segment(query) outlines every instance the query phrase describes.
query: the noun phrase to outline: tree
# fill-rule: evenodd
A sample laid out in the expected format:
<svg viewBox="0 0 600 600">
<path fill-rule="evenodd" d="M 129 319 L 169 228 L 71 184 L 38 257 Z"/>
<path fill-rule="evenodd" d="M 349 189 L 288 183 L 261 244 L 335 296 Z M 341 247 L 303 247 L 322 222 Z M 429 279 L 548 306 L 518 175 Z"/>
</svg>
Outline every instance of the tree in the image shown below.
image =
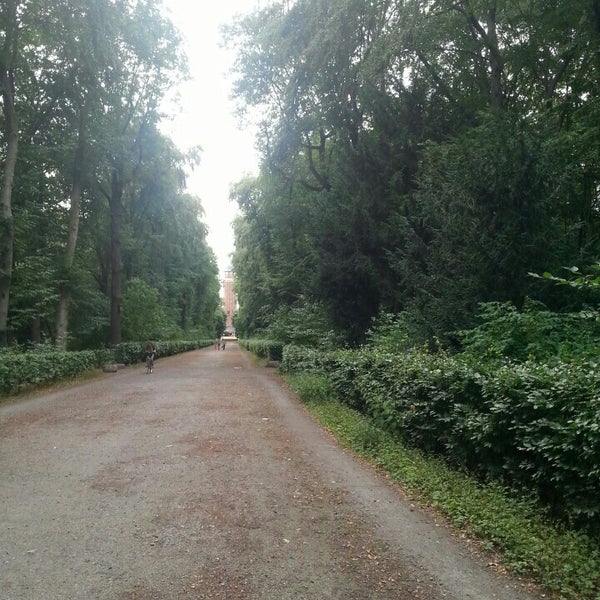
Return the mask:
<svg viewBox="0 0 600 600">
<path fill-rule="evenodd" d="M 144 158 L 144 131 L 155 126 L 159 116 L 157 107 L 162 94 L 169 88 L 174 78 L 182 77 L 183 62 L 178 47 L 179 39 L 171 23 L 163 18 L 155 2 L 138 2 L 129 12 L 125 11 L 123 26 L 113 29 L 111 38 L 114 46 L 119 52 L 118 59 L 111 64 L 110 78 L 106 85 L 107 91 L 106 99 L 111 109 L 106 115 L 105 138 L 101 141 L 107 157 L 100 176 L 99 188 L 108 201 L 110 210 L 111 260 L 111 327 L 110 340 L 112 345 L 119 343 L 121 338 L 121 314 L 122 308 L 121 289 L 122 281 L 121 230 L 124 196 L 127 186 L 132 183 Z M 143 21 L 147 29 L 142 30 L 139 25 Z"/>
<path fill-rule="evenodd" d="M 594 52 L 598 47 L 597 12 L 594 1 L 554 2 L 552 11 L 537 0 L 525 6 L 493 0 L 442 1 L 435 4 L 378 0 L 374 2 L 300 0 L 294 3 L 278 2 L 238 22 L 233 31 L 241 41 L 236 92 L 248 105 L 260 107 L 264 116 L 261 129 L 262 169 L 247 203 L 243 188 L 238 195 L 244 218 L 237 226 L 236 250 L 240 298 L 240 323 L 261 328 L 283 306 L 293 306 L 301 294 L 328 308 L 330 322 L 353 342 L 360 341 L 371 318 L 380 311 L 409 315 L 424 338 L 469 325 L 481 300 L 510 300 L 519 306 L 534 289 L 526 273 L 532 266 L 570 264 L 575 256 L 592 258 L 598 251 L 598 60 Z M 301 226 L 293 233 L 289 226 L 296 210 L 302 214 Z M 305 261 L 312 267 L 300 277 L 291 277 Z M 544 300 L 564 301 L 547 293 Z"/>
<path fill-rule="evenodd" d="M 162 316 L 161 331 L 174 336 L 185 329 L 212 330 L 219 300 L 216 261 L 207 244 L 199 201 L 184 194 L 186 168 L 196 162 L 193 155 L 183 156 L 158 130 L 161 97 L 173 82 L 185 76 L 185 60 L 181 53 L 179 37 L 154 0 L 136 0 L 124 3 L 107 0 L 62 0 L 52 3 L 34 1 L 2 5 L 2 45 L 15 51 L 1 54 L 6 76 L 15 84 L 2 88 L 3 113 L 0 123 L 5 132 L 14 125 L 7 115 L 19 116 L 19 146 L 2 146 L 3 158 L 15 157 L 13 177 L 2 175 L 3 198 L 12 198 L 3 204 L 8 235 L 2 235 L 0 255 L 8 267 L 1 272 L 7 317 L 16 340 L 55 340 L 60 347 L 98 345 L 108 341 L 106 302 L 112 295 L 112 343 L 120 339 L 121 286 L 137 276 L 157 291 Z M 69 319 L 70 305 L 81 309 Z M 11 166 L 10 160 L 3 160 L 3 169 Z"/>
<path fill-rule="evenodd" d="M 4 33 L 0 50 L 0 89 L 3 110 L 5 142 L 2 181 L 0 188 L 0 339 L 0 345 L 6 345 L 9 302 L 13 263 L 14 226 L 12 208 L 12 189 L 18 149 L 19 131 L 17 111 L 15 104 L 15 75 L 19 49 L 19 31 L 17 14 L 21 3 L 17 0 L 9 0 L 3 4 L 0 12 L 1 24 L 0 30 Z"/>
<path fill-rule="evenodd" d="M 127 283 L 126 289 L 123 299 L 123 338 L 127 341 L 138 341 L 152 339 L 160 339 L 164 324 L 164 316 L 160 308 L 158 296 L 158 291 L 139 279 L 135 278 Z"/>
</svg>

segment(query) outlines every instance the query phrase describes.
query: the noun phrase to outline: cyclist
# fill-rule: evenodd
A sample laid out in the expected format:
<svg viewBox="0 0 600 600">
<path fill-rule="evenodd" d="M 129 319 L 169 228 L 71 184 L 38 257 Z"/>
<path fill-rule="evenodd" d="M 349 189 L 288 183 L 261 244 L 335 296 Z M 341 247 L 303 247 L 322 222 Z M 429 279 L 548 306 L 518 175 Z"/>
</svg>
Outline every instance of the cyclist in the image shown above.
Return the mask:
<svg viewBox="0 0 600 600">
<path fill-rule="evenodd" d="M 150 339 L 146 345 L 145 354 L 145 359 L 146 363 L 147 373 L 153 373 L 153 367 L 154 359 L 156 355 L 156 347 Z"/>
</svg>

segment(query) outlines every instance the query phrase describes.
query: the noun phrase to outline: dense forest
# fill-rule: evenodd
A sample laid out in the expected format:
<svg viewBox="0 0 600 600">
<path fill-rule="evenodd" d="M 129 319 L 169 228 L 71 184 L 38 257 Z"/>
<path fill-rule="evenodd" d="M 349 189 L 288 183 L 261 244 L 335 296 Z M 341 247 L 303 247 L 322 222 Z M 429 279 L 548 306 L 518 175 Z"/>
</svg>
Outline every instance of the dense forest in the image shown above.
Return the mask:
<svg viewBox="0 0 600 600">
<path fill-rule="evenodd" d="M 364 341 L 374 322 L 400 318 L 414 342 L 438 338 L 454 344 L 457 332 L 473 326 L 483 303 L 507 303 L 519 310 L 533 302 L 559 313 L 578 311 L 596 298 L 531 274 L 560 274 L 565 267 L 591 268 L 598 259 L 600 156 L 600 5 L 597 0 L 516 2 L 492 0 L 424 3 L 419 1 L 290 0 L 270 3 L 236 20 L 226 31 L 227 41 L 237 50 L 235 94 L 242 112 L 260 116 L 257 143 L 262 159 L 259 174 L 237 183 L 231 194 L 240 206 L 234 261 L 240 306 L 235 325 L 243 336 L 266 333 L 279 338 L 308 331 L 355 345 Z M 173 85 L 187 76 L 180 37 L 155 0 L 58 0 L 6 0 L 0 11 L 1 168 L 0 191 L 0 344 L 47 340 L 63 348 L 83 348 L 149 336 L 167 338 L 192 333 L 212 337 L 220 321 L 216 260 L 207 242 L 200 201 L 186 193 L 184 173 L 198 163 L 198 152 L 183 154 L 161 130 L 163 100 Z"/>
<path fill-rule="evenodd" d="M 587 270 L 599 257 L 600 109 L 600 3 L 596 0 L 461 0 L 425 2 L 418 0 L 288 0 L 275 2 L 237 21 L 228 31 L 228 40 L 237 50 L 235 91 L 242 109 L 260 117 L 258 144 L 263 158 L 259 175 L 239 182 L 232 193 L 242 211 L 236 226 L 235 266 L 240 306 L 236 326 L 242 335 L 277 335 L 283 328 L 312 327 L 314 331 L 331 331 L 335 338 L 353 345 L 363 342 L 374 319 L 402 319 L 408 336 L 417 342 L 436 338 L 454 345 L 455 332 L 473 326 L 482 303 L 500 303 L 518 310 L 531 303 L 559 313 L 577 311 L 594 299 L 571 286 L 555 285 L 566 267 Z"/>
<path fill-rule="evenodd" d="M 200 201 L 186 192 L 185 173 L 199 162 L 199 150 L 183 154 L 161 130 L 166 95 L 174 84 L 186 77 L 186 61 L 178 34 L 156 0 L 5 0 L 0 7 L 1 174 L 0 179 L 0 345 L 46 341 L 65 349 L 93 348 L 146 338 L 213 337 L 222 320 L 216 259 L 207 242 Z"/>
</svg>

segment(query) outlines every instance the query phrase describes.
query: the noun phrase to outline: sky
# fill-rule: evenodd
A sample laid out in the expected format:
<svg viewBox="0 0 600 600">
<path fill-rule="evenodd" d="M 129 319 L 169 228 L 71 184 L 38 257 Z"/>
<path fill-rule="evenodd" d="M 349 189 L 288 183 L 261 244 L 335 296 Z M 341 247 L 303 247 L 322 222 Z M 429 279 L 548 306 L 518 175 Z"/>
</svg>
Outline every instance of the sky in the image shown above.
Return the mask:
<svg viewBox="0 0 600 600">
<path fill-rule="evenodd" d="M 254 147 L 255 134 L 252 128 L 247 126 L 242 130 L 234 113 L 234 103 L 230 99 L 231 79 L 228 74 L 233 58 L 220 44 L 220 25 L 229 22 L 236 15 L 250 12 L 260 5 L 260 0 L 218 0 L 208 3 L 201 3 L 194 0 L 163 0 L 167 15 L 180 31 L 188 58 L 191 80 L 180 85 L 176 91 L 180 97 L 181 108 L 174 120 L 163 126 L 166 132 L 180 149 L 184 150 L 198 145 L 202 147 L 200 163 L 187 178 L 187 191 L 200 198 L 205 214 L 203 218 L 209 229 L 208 242 L 215 253 L 221 275 L 231 265 L 230 256 L 234 249 L 232 223 L 237 207 L 229 198 L 230 187 L 244 176 L 258 173 L 258 157 Z"/>
</svg>

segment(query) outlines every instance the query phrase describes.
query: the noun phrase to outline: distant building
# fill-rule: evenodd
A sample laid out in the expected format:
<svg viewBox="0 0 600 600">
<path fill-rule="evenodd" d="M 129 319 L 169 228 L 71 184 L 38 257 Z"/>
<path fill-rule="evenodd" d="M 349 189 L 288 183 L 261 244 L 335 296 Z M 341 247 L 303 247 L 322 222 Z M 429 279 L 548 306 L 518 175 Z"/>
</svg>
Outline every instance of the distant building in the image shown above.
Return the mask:
<svg viewBox="0 0 600 600">
<path fill-rule="evenodd" d="M 234 331 L 232 318 L 237 308 L 237 298 L 234 289 L 234 273 L 231 269 L 227 271 L 225 271 L 225 276 L 221 283 L 222 283 L 223 297 L 223 306 L 226 316 L 226 330 Z"/>
</svg>

